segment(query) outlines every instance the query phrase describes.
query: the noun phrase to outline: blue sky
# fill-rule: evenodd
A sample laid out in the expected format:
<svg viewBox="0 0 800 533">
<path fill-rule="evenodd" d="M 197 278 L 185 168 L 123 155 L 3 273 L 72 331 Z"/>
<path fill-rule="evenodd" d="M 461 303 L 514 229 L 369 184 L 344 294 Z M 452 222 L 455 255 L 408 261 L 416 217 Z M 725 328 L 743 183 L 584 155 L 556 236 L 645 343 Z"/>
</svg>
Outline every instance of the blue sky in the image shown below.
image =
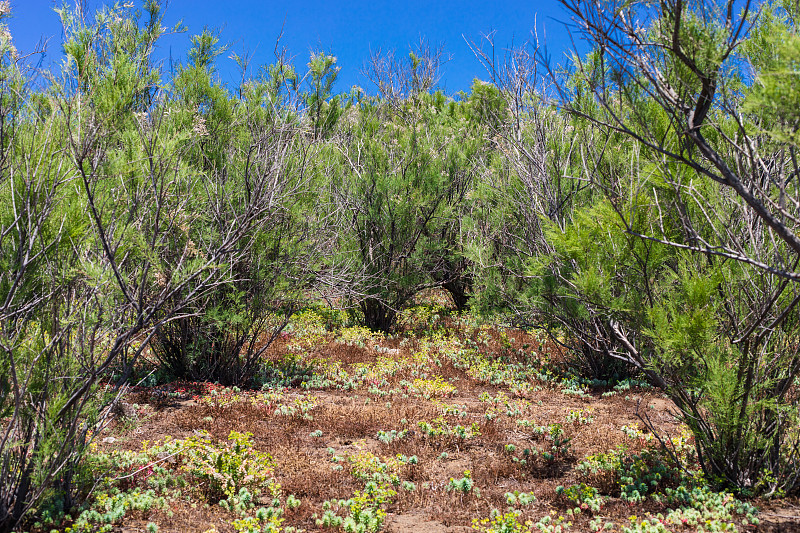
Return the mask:
<svg viewBox="0 0 800 533">
<path fill-rule="evenodd" d="M 488 76 L 464 40 L 480 41 L 481 35 L 494 31 L 496 43 L 503 48 L 532 39 L 531 32 L 536 27 L 540 37 L 545 37 L 549 52 L 556 62 L 560 62 L 570 42 L 564 24 L 569 19 L 555 0 L 535 2 L 482 0 L 388 2 L 357 0 L 346 2 L 310 0 L 281 1 L 263 0 L 170 0 L 166 9 L 165 23 L 172 26 L 181 19 L 188 28 L 188 34 L 169 36 L 162 41 L 158 53 L 160 57 L 184 61 L 190 34 L 199 33 L 206 26 L 219 30 L 222 42 L 229 43 L 231 52 L 252 52 L 255 66 L 272 62 L 276 39 L 283 29 L 282 47 L 287 48 L 299 70 L 304 71 L 310 51 L 322 49 L 337 56 L 341 71 L 335 92 L 347 92 L 352 85 L 358 85 L 371 93 L 376 89 L 360 73 L 371 51 L 394 49 L 398 56 L 407 54 L 408 48 L 423 36 L 433 44 L 443 44 L 451 59 L 444 67 L 441 83 L 449 94 L 468 89 L 475 77 L 487 80 Z M 13 14 L 8 24 L 16 46 L 20 52 L 30 52 L 41 38 L 49 39 L 48 53 L 44 59 L 45 66 L 61 60 L 61 28 L 52 0 L 11 0 Z M 226 54 L 218 59 L 218 71 L 223 82 L 235 84 L 239 76 L 233 61 Z M 87 0 L 91 9 L 100 6 L 102 0 Z"/>
</svg>

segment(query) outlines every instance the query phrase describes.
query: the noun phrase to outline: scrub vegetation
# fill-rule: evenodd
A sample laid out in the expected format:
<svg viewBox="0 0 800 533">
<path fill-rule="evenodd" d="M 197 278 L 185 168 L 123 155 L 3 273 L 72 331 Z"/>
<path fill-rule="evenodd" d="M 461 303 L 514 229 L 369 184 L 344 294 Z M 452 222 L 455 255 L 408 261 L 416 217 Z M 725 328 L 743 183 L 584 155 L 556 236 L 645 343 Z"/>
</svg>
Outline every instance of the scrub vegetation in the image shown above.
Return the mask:
<svg viewBox="0 0 800 533">
<path fill-rule="evenodd" d="M 233 52 L 242 74 L 238 87 L 221 85 L 214 66 L 227 49 L 212 30 L 192 36 L 188 55 L 167 71 L 153 52 L 165 32 L 162 2 L 149 0 L 86 12 L 79 7 L 57 9 L 64 27 L 60 68 L 42 71 L 32 67 L 5 27 L 9 4 L 0 1 L 0 532 L 183 531 L 213 532 L 378 531 L 578 532 L 792 531 L 800 522 L 800 217 L 798 4 L 791 2 L 561 2 L 590 51 L 553 65 L 536 42 L 503 52 L 488 38 L 471 45 L 492 79 L 452 96 L 436 88 L 445 53 L 423 41 L 407 53 L 374 55 L 365 70 L 376 91 L 336 92 L 337 57 L 319 50 L 297 66 L 277 46 L 274 64 L 255 66 Z"/>
</svg>

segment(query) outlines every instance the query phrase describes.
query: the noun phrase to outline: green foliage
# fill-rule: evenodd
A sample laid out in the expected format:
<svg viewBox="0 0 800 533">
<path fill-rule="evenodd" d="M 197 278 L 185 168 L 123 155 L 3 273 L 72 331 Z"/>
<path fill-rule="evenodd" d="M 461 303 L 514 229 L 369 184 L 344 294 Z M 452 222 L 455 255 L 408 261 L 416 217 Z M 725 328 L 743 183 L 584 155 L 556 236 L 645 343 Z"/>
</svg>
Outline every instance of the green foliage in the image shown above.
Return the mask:
<svg viewBox="0 0 800 533">
<path fill-rule="evenodd" d="M 390 444 L 393 442 L 401 440 L 407 436 L 409 430 L 401 430 L 399 431 L 395 430 L 385 431 L 379 430 L 377 433 L 376 438 L 385 444 Z"/>
<path fill-rule="evenodd" d="M 336 57 L 322 52 L 312 53 L 308 64 L 309 74 L 308 82 L 309 90 L 302 95 L 306 109 L 306 114 L 312 125 L 314 138 L 326 137 L 331 133 L 343 111 L 339 96 L 332 96 L 332 89 L 341 67 L 336 66 Z"/>
<path fill-rule="evenodd" d="M 643 378 L 666 392 L 682 412 L 697 441 L 697 453 L 704 472 L 717 486 L 771 492 L 783 483 L 797 483 L 789 473 L 797 464 L 794 431 L 797 402 L 787 387 L 796 379 L 798 323 L 794 309 L 798 302 L 796 278 L 796 202 L 790 208 L 785 199 L 797 196 L 796 182 L 779 177 L 793 175 L 797 166 L 784 155 L 794 151 L 792 111 L 779 111 L 791 101 L 795 50 L 794 7 L 775 2 L 747 36 L 735 33 L 721 5 L 664 4 L 654 11 L 642 1 L 625 4 L 619 38 L 609 49 L 603 21 L 617 16 L 597 5 L 565 3 L 574 15 L 587 22 L 583 31 L 598 49 L 574 60 L 552 80 L 560 86 L 560 111 L 550 108 L 524 79 L 513 80 L 524 89 L 505 96 L 521 112 L 517 125 L 495 128 L 514 141 L 493 168 L 503 187 L 480 186 L 475 194 L 492 214 L 474 224 L 479 240 L 472 252 L 477 263 L 495 266 L 481 275 L 481 307 L 504 307 L 524 323 L 543 323 L 555 340 L 571 348 L 583 376 L 612 383 L 626 378 Z M 732 41 L 752 60 L 758 78 L 747 88 Z M 751 146 L 746 166 L 734 156 L 744 145 Z M 630 45 L 647 60 L 631 61 Z M 661 46 L 642 45 L 642 36 Z M 768 160 L 777 162 L 773 170 L 762 166 Z M 756 174 L 771 184 L 760 185 Z"/>
<path fill-rule="evenodd" d="M 515 510 L 504 513 L 495 512 L 491 518 L 481 520 L 477 519 L 473 519 L 473 530 L 483 533 L 531 533 L 532 522 L 521 523 L 519 519 L 520 512 Z"/>
<path fill-rule="evenodd" d="M 90 24 L 70 10 L 60 10 L 65 35 L 63 72 L 34 91 L 33 72 L 23 70 L 4 25 L 0 45 L 0 116 L 3 134 L 0 156 L 5 171 L 0 181 L 2 239 L 0 289 L 4 303 L 0 312 L 0 418 L 5 436 L 0 444 L 0 477 L 5 488 L 0 499 L 0 531 L 17 528 L 35 505 L 70 510 L 81 496 L 80 463 L 90 441 L 89 434 L 102 422 L 101 409 L 114 398 L 112 389 L 98 386 L 100 379 L 108 379 L 110 367 L 128 353 L 130 340 L 153 324 L 154 312 L 165 306 L 148 292 L 147 271 L 155 261 L 147 238 L 160 234 L 154 217 L 143 216 L 141 207 L 154 201 L 155 189 L 131 177 L 131 167 L 125 167 L 126 157 L 142 148 L 133 116 L 152 107 L 158 74 L 149 60 L 153 44 L 163 32 L 160 5 L 149 1 L 145 6 L 146 21 L 127 6 L 104 7 Z M 185 265 L 181 273 L 197 275 L 203 267 Z M 99 177 L 107 170 L 113 177 Z"/>
<path fill-rule="evenodd" d="M 744 111 L 756 119 L 756 123 L 774 142 L 798 147 L 797 125 L 800 118 L 792 102 L 796 101 L 800 90 L 798 71 L 800 64 L 800 37 L 796 31 L 797 6 L 787 2 L 766 2 L 763 11 L 749 37 L 743 44 L 743 55 L 751 62 L 756 74 L 756 80 L 749 88 L 742 106 Z"/>
<path fill-rule="evenodd" d="M 637 453 L 630 452 L 623 445 L 611 451 L 589 456 L 575 467 L 582 479 L 587 480 L 605 494 L 617 495 L 624 501 L 640 504 L 652 495 L 659 500 L 659 494 L 667 493 L 675 486 L 692 485 L 696 480 L 688 473 L 688 466 L 694 451 L 685 441 L 685 436 L 674 439 L 670 444 L 676 454 L 671 456 L 652 443 Z M 681 464 L 676 464 L 675 458 L 680 460 Z"/>
<path fill-rule="evenodd" d="M 78 9 L 58 8 L 64 29 L 61 74 L 39 78 L 24 65 L 0 14 L 0 430 L 0 532 L 20 528 L 33 509 L 51 521 L 79 505 L 88 490 L 86 453 L 118 386 L 130 380 L 148 352 L 160 375 L 263 388 L 260 393 L 223 388 L 207 403 L 220 411 L 241 400 L 269 408 L 272 415 L 310 421 L 315 404 L 308 396 L 288 400 L 281 387 L 351 389 L 368 384 L 371 396 L 412 395 L 430 399 L 458 394 L 453 382 L 418 370 L 425 365 L 451 365 L 482 384 L 507 384 L 521 396 L 548 385 L 583 398 L 595 384 L 624 390 L 634 379 L 654 384 L 674 402 L 694 436 L 694 452 L 708 483 L 743 493 L 778 495 L 799 490 L 797 375 L 800 367 L 797 265 L 798 177 L 798 11 L 789 1 L 767 3 L 758 19 L 743 18 L 739 35 L 717 4 L 627 2 L 618 12 L 592 3 L 566 3 L 576 17 L 614 17 L 622 41 L 595 40 L 601 46 L 557 71 L 558 106 L 522 78 L 505 87 L 479 82 L 456 100 L 434 89 L 438 58 L 421 47 L 408 56 L 407 70 L 376 72 L 382 96 L 333 93 L 340 67 L 332 53 L 312 52 L 304 77 L 282 56 L 249 79 L 247 59 L 233 54 L 243 73 L 238 88 L 222 84 L 214 63 L 228 49 L 210 29 L 191 37 L 187 59 L 166 74 L 152 54 L 165 32 L 162 3 L 146 0 L 139 11 L 129 4 L 102 7 L 92 18 Z M 279 531 L 283 507 L 256 508 L 261 490 L 277 491 L 267 457 L 253 449 L 250 436 L 233 432 L 225 445 L 200 437 L 187 439 L 186 466 L 215 500 L 238 514 L 237 531 Z M 649 448 L 635 455 L 620 449 L 588 458 L 577 467 L 585 482 L 561 490 L 566 499 L 597 512 L 602 491 L 634 503 L 665 495 L 679 501 L 678 469 Z M 417 489 L 398 473 L 416 463 L 361 455 L 346 463 L 366 486 L 350 499 L 331 503 L 320 523 L 355 531 L 377 531 L 397 488 Z M 506 334 L 438 304 L 415 305 L 415 297 L 432 287 L 447 290 L 459 312 L 472 302 L 485 314 L 499 312 L 515 324 L 541 326 L 574 357 L 558 370 L 533 349 L 516 350 Z M 541 425 L 521 419 L 527 405 L 496 397 L 484 418 L 511 417 L 546 443 L 542 450 L 504 448 L 521 465 L 535 456 L 551 464 L 570 454 L 569 426 L 592 422 L 585 411 L 572 411 L 562 424 Z M 103 489 L 72 525 L 75 531 L 114 526 L 128 512 L 163 506 L 155 492 Z M 412 355 L 346 367 L 321 358 L 320 347 L 331 342 L 395 354 L 381 334 L 392 330 L 429 336 L 412 345 Z M 460 444 L 481 434 L 478 423 L 453 424 L 447 417 L 466 416 L 466 407 L 444 405 L 442 416 L 415 426 L 434 445 Z M 663 518 L 666 523 L 714 521 L 728 529 L 729 499 L 701 491 L 690 496 L 699 503 Z M 485 531 L 552 530 L 569 526 L 557 520 L 522 525 L 513 511 L 477 525 Z M 158 466 L 147 486 L 161 492 L 178 480 Z M 407 429 L 378 432 L 377 438 L 388 446 L 411 435 Z M 473 491 L 469 475 L 447 485 L 459 494 Z M 264 356 L 277 339 L 286 339 L 286 354 Z M 307 305 L 316 290 L 322 291 L 328 307 Z M 397 372 L 408 372 L 395 391 L 389 389 Z M 523 494 L 510 493 L 509 505 L 525 504 Z M 585 32 L 603 31 L 604 24 L 585 24 Z M 494 344 L 502 348 L 498 358 L 484 354 Z M 664 525 L 636 522 L 637 531 Z"/>
<path fill-rule="evenodd" d="M 550 424 L 544 428 L 544 434 L 547 440 L 551 442 L 550 450 L 542 453 L 542 457 L 549 461 L 562 458 L 570 452 L 572 438 L 566 436 L 562 424 Z"/>
<path fill-rule="evenodd" d="M 440 285 L 453 292 L 464 291 L 463 278 L 465 267 L 458 254 L 461 214 L 482 143 L 476 126 L 468 122 L 460 104 L 448 105 L 443 93 L 421 94 L 404 104 L 404 114 L 394 114 L 392 106 L 379 101 L 363 102 L 348 112 L 348 124 L 342 138 L 342 157 L 332 183 L 334 197 L 339 208 L 349 213 L 349 219 L 341 234 L 339 247 L 356 263 L 358 276 L 355 290 L 366 325 L 374 330 L 387 331 L 394 325 L 398 311 L 423 288 Z M 466 295 L 453 296 L 461 306 L 466 305 Z"/>
<path fill-rule="evenodd" d="M 248 503 L 253 499 L 247 495 L 251 492 L 259 493 L 262 487 L 267 486 L 270 492 L 275 492 L 280 488 L 272 480 L 273 469 L 271 456 L 254 450 L 250 441 L 252 434 L 244 434 L 232 431 L 229 437 L 229 442 L 221 446 L 211 443 L 209 437 L 193 437 L 184 441 L 187 458 L 185 467 L 188 472 L 203 482 L 206 490 L 211 498 L 218 501 L 226 500 L 231 507 L 236 499 Z"/>
<path fill-rule="evenodd" d="M 536 502 L 536 496 L 532 493 L 526 493 L 515 490 L 513 493 L 509 492 L 505 493 L 505 497 L 506 501 L 509 506 L 527 506 L 532 504 Z"/>
<path fill-rule="evenodd" d="M 356 478 L 366 482 L 363 491 L 356 491 L 351 499 L 327 501 L 323 503 L 324 513 L 320 519 L 315 516 L 317 527 L 338 528 L 351 533 L 377 533 L 383 526 L 386 516 L 385 506 L 391 502 L 397 493 L 393 488 L 401 485 L 398 471 L 401 464 L 398 460 L 390 459 L 384 461 L 369 452 L 361 451 L 347 458 L 352 473 Z M 403 488 L 408 491 L 414 491 L 414 483 L 402 483 Z"/>
<path fill-rule="evenodd" d="M 315 363 L 305 361 L 300 357 L 293 354 L 287 354 L 279 359 L 269 361 L 265 361 L 260 364 L 253 379 L 254 385 L 262 389 L 302 386 L 311 380 L 313 376 L 315 368 Z"/>
<path fill-rule="evenodd" d="M 599 513 L 603 504 L 607 501 L 600 495 L 598 489 L 582 483 L 573 485 L 568 487 L 560 486 L 556 487 L 556 493 L 560 496 L 578 505 L 581 510 L 591 511 L 593 513 Z"/>
<path fill-rule="evenodd" d="M 440 416 L 430 422 L 426 421 L 420 421 L 417 425 L 420 431 L 424 436 L 435 439 L 440 439 L 443 437 L 454 437 L 461 440 L 468 440 L 480 434 L 479 425 L 474 422 L 468 427 L 457 424 L 454 426 L 450 425 L 444 417 Z"/>
<path fill-rule="evenodd" d="M 153 489 L 142 492 L 138 488 L 128 492 L 112 491 L 108 493 L 101 493 L 96 495 L 90 508 L 80 513 L 72 525 L 64 529 L 65 533 L 77 533 L 108 532 L 113 531 L 114 525 L 120 522 L 129 512 L 146 512 L 156 509 L 167 509 L 167 504 L 165 498 L 157 496 Z"/>
<path fill-rule="evenodd" d="M 563 516 L 553 519 L 552 516 L 546 516 L 535 522 L 531 520 L 527 520 L 523 523 L 520 518 L 521 511 L 515 509 L 504 513 L 493 508 L 489 518 L 480 519 L 473 519 L 472 529 L 484 533 L 530 533 L 534 532 L 555 533 L 562 533 L 571 529 L 572 523 L 565 520 Z"/>
<path fill-rule="evenodd" d="M 681 507 L 648 519 L 642 519 L 635 517 L 630 517 L 630 526 L 622 528 L 624 533 L 656 533 L 670 531 L 676 527 L 692 527 L 699 531 L 738 531 L 734 515 L 738 515 L 745 525 L 751 524 L 758 525 L 759 521 L 756 516 L 756 509 L 749 504 L 741 502 L 728 493 L 717 493 L 704 488 L 696 488 L 690 491 L 682 487 L 674 491 L 667 489 L 668 498 L 671 503 L 681 503 Z"/>
<path fill-rule="evenodd" d="M 796 202 L 789 205 L 784 199 L 797 197 L 797 182 L 780 177 L 796 173 L 795 144 L 796 120 L 788 102 L 793 101 L 796 55 L 795 7 L 783 2 L 765 4 L 761 18 L 749 11 L 729 12 L 719 3 L 665 4 L 653 11 L 644 3 L 628 3 L 618 40 L 608 49 L 603 22 L 610 14 L 587 4 L 570 8 L 578 19 L 593 21 L 585 35 L 598 46 L 585 60 L 577 57 L 561 103 L 573 116 L 587 120 L 614 149 L 603 152 L 589 178 L 603 199 L 577 211 L 568 225 L 551 232 L 549 241 L 560 256 L 543 271 L 558 280 L 548 301 L 556 306 L 557 314 L 589 352 L 626 360 L 669 394 L 693 432 L 702 469 L 714 484 L 744 492 L 780 492 L 798 483 L 791 473 L 798 464 L 793 426 L 798 402 L 786 387 L 796 379 L 799 352 L 793 348 L 800 330 L 795 307 L 798 303 Z M 743 160 L 734 156 L 746 145 L 749 151 Z M 750 73 L 741 68 L 749 60 L 754 72 Z M 771 169 L 762 165 L 766 160 L 777 162 Z M 644 45 L 640 35 L 659 46 Z"/>
<path fill-rule="evenodd" d="M 446 489 L 448 492 L 452 491 L 463 495 L 471 493 L 475 493 L 477 497 L 480 495 L 480 491 L 474 487 L 474 482 L 471 475 L 471 471 L 464 471 L 463 477 L 457 479 L 451 477 L 446 485 Z"/>
</svg>

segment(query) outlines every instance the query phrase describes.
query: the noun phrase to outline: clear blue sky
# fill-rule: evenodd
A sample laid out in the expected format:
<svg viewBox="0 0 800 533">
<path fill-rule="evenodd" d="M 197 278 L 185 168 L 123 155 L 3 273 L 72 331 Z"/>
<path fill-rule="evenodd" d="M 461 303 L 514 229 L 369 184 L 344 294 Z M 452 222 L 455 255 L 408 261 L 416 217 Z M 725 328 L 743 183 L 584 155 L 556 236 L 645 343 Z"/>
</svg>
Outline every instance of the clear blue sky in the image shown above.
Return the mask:
<svg viewBox="0 0 800 533">
<path fill-rule="evenodd" d="M 188 28 L 188 34 L 166 37 L 161 43 L 158 53 L 160 57 L 184 61 L 190 34 L 199 33 L 206 26 L 220 30 L 221 41 L 230 44 L 230 51 L 254 51 L 254 66 L 271 63 L 276 39 L 283 28 L 282 46 L 288 49 L 298 70 L 305 71 L 310 49 L 320 49 L 335 54 L 342 69 L 334 91 L 345 92 L 353 85 L 361 86 L 370 93 L 376 89 L 360 73 L 371 51 L 395 49 L 398 56 L 407 54 L 410 46 L 424 36 L 433 44 L 443 43 L 452 60 L 444 66 L 441 83 L 449 94 L 469 88 L 474 78 L 488 79 L 487 75 L 464 40 L 480 41 L 481 35 L 494 31 L 496 43 L 502 47 L 531 40 L 531 32 L 536 26 L 540 37 L 545 37 L 549 51 L 556 62 L 561 62 L 569 40 L 564 24 L 569 18 L 555 0 L 535 2 L 479 0 L 390 2 L 357 0 L 343 2 L 312 0 L 279 1 L 267 0 L 171 0 L 167 4 L 165 22 L 169 27 L 181 19 Z M 48 53 L 44 60 L 45 66 L 61 60 L 61 27 L 52 0 L 11 0 L 13 14 L 8 24 L 16 46 L 21 53 L 32 51 L 39 39 L 49 39 Z M 218 59 L 218 69 L 223 82 L 235 84 L 238 78 L 234 63 L 225 55 Z M 102 0 L 87 0 L 91 9 L 102 5 Z"/>
</svg>

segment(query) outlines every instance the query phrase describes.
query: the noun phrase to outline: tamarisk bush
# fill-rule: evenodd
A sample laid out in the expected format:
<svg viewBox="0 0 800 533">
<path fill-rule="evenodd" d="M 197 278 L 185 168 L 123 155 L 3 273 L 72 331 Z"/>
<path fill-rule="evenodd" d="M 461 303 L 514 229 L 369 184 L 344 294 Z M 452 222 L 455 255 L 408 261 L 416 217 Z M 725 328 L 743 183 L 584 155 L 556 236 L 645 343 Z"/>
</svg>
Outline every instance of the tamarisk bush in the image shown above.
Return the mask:
<svg viewBox="0 0 800 533">
<path fill-rule="evenodd" d="M 297 140 L 298 123 L 268 108 L 257 91 L 233 103 L 208 81 L 208 56 L 213 42 L 206 33 L 195 38 L 193 68 L 180 70 L 170 86 L 152 57 L 156 42 L 165 32 L 161 4 L 147 0 L 141 13 L 128 6 L 104 7 L 91 19 L 82 11 L 59 10 L 64 28 L 64 58 L 60 74 L 43 76 L 36 84 L 7 38 L 0 43 L 0 301 L 0 532 L 16 529 L 36 505 L 69 510 L 82 489 L 80 462 L 94 432 L 101 428 L 120 389 L 143 350 L 183 321 L 201 320 L 204 335 L 226 332 L 192 364 L 233 382 L 247 377 L 259 352 L 254 342 L 261 331 L 279 332 L 289 307 L 263 288 L 273 286 L 292 299 L 309 280 L 302 243 L 309 230 L 286 199 L 299 199 L 307 151 Z M 112 368 L 120 380 L 111 383 Z"/>
<path fill-rule="evenodd" d="M 535 127 L 541 136 L 506 135 L 527 166 L 515 169 L 522 183 L 542 183 L 527 190 L 529 204 L 510 198 L 508 214 L 529 221 L 526 239 L 508 239 L 498 249 L 507 269 L 490 271 L 486 288 L 517 286 L 521 295 L 505 300 L 524 316 L 546 318 L 582 356 L 594 377 L 614 361 L 645 375 L 671 398 L 696 438 L 699 463 L 710 482 L 745 493 L 780 494 L 800 490 L 800 452 L 797 384 L 800 362 L 798 200 L 796 114 L 796 86 L 790 73 L 797 60 L 796 8 L 784 3 L 738 6 L 731 2 L 581 2 L 564 0 L 580 36 L 594 48 L 584 56 L 575 55 L 565 68 L 553 68 L 540 48 L 533 50 L 552 85 L 539 91 L 518 68 L 502 86 L 508 102 L 528 104 L 522 123 L 548 113 L 563 114 L 565 129 Z M 560 195 L 564 202 L 547 202 Z"/>
</svg>

